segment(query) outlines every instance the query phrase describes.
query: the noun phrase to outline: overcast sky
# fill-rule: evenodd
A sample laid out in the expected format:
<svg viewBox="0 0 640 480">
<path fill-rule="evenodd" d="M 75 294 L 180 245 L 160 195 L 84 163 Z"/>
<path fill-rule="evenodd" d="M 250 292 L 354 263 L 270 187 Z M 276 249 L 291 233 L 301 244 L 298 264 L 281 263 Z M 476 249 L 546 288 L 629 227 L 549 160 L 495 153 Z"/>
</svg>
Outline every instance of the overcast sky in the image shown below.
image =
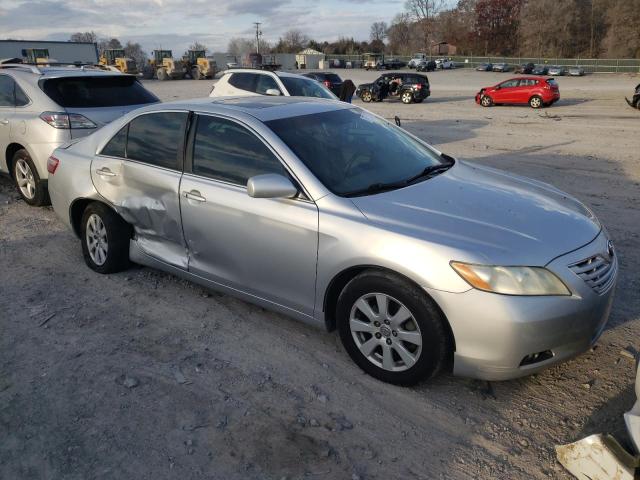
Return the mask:
<svg viewBox="0 0 640 480">
<path fill-rule="evenodd" d="M 128 40 L 140 42 L 146 51 L 161 47 L 175 50 L 174 55 L 181 54 L 195 39 L 205 44 L 212 51 L 225 51 L 230 37 L 249 37 L 253 35 L 253 22 L 260 21 L 265 39 L 273 43 L 287 29 L 298 28 L 313 39 L 334 41 L 341 36 L 352 36 L 358 40 L 368 40 L 370 25 L 376 21 L 391 21 L 394 15 L 403 10 L 403 0 L 148 0 L 0 0 L 0 37 L 5 38 L 35 40 L 39 39 L 68 40 L 71 34 L 78 31 L 95 31 L 99 37 L 117 37 L 124 43 Z"/>
</svg>

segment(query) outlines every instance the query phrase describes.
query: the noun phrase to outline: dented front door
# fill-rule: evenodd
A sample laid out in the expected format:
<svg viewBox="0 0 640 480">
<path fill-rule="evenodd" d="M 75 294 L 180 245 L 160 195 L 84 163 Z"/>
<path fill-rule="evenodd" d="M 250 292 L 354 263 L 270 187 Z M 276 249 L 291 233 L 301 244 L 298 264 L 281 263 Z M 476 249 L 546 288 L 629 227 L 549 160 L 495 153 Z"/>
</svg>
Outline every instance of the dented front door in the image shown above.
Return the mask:
<svg viewBox="0 0 640 480">
<path fill-rule="evenodd" d="M 187 253 L 183 235 L 180 212 L 179 191 L 182 174 L 184 135 L 188 113 L 184 112 L 155 112 L 137 117 L 111 140 L 117 143 L 119 134 L 125 138 L 119 141 L 127 143 L 124 151 L 120 156 L 118 148 L 110 148 L 108 143 L 103 152 L 95 157 L 92 163 L 91 174 L 96 189 L 134 229 L 135 239 L 142 250 L 150 256 L 180 268 L 187 269 Z"/>
</svg>

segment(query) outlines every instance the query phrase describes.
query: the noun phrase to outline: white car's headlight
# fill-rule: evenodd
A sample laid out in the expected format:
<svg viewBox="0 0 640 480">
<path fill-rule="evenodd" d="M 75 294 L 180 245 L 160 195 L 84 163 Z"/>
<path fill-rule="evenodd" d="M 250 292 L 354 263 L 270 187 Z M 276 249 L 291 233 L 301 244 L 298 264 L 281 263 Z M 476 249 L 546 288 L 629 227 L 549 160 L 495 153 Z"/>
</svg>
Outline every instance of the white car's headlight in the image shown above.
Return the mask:
<svg viewBox="0 0 640 480">
<path fill-rule="evenodd" d="M 468 283 L 474 288 L 489 292 L 510 295 L 525 295 L 532 296 L 555 295 L 572 295 L 567 287 L 554 273 L 542 267 L 506 266 L 494 266 L 478 265 L 459 262 L 451 262 L 452 268 Z"/>
</svg>

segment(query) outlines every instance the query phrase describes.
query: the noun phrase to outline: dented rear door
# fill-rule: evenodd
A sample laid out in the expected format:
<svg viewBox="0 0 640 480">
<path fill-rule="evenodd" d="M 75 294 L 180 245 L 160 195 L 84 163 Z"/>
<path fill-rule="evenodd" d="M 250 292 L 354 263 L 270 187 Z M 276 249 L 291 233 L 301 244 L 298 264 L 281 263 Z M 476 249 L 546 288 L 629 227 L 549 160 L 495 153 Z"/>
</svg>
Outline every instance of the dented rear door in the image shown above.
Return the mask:
<svg viewBox="0 0 640 480">
<path fill-rule="evenodd" d="M 147 112 L 135 118 L 110 140 L 92 162 L 91 176 L 97 190 L 134 229 L 136 241 L 144 252 L 155 258 L 180 268 L 187 269 L 187 253 L 182 230 L 179 197 L 179 189 L 182 176 L 184 143 L 188 112 L 182 111 Z"/>
</svg>

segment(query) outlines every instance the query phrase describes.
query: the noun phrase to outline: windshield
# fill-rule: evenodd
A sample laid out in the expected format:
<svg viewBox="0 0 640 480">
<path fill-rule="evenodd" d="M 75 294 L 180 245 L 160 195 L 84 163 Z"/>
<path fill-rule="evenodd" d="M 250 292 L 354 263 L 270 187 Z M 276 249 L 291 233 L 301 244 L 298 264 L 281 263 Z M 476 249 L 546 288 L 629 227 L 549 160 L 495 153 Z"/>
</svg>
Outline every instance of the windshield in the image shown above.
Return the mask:
<svg viewBox="0 0 640 480">
<path fill-rule="evenodd" d="M 302 78 L 290 77 L 282 76 L 280 79 L 291 96 L 315 97 L 335 100 L 338 98 L 321 84 L 313 80 Z"/>
<path fill-rule="evenodd" d="M 402 183 L 413 179 L 429 168 L 446 165 L 442 159 L 434 152 L 399 128 L 361 109 L 353 108 L 269 121 L 265 124 L 276 133 L 326 187 L 337 195 L 346 196 L 357 194 L 375 193 L 370 187 Z M 396 189 L 406 185 L 397 185 Z"/>
<path fill-rule="evenodd" d="M 160 101 L 157 97 L 143 87 L 133 76 L 125 75 L 65 77 L 46 79 L 41 85 L 42 90 L 55 102 L 63 108 L 87 108 L 123 106 L 153 103 Z"/>
</svg>

